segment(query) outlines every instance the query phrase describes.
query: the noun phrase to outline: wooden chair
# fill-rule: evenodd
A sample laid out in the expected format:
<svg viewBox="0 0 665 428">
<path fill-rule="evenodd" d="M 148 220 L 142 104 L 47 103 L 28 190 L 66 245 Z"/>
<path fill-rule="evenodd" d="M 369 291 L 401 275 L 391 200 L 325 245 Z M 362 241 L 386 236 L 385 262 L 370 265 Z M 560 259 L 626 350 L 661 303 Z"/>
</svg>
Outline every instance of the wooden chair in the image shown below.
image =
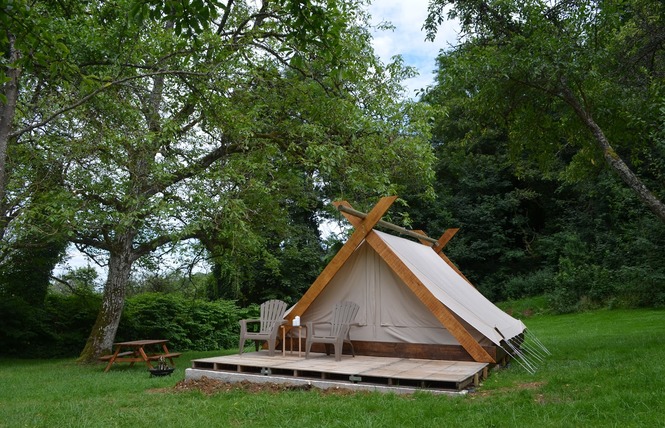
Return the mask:
<svg viewBox="0 0 665 428">
<path fill-rule="evenodd" d="M 259 348 L 259 341 L 267 341 L 269 350 L 269 356 L 274 356 L 279 328 L 279 327 L 288 322 L 283 318 L 287 308 L 286 302 L 278 300 L 270 300 L 261 304 L 260 313 L 260 319 L 250 319 L 240 320 L 241 332 L 240 331 L 239 353 L 242 354 L 244 350 L 245 341 L 249 339 L 255 342 L 256 351 L 258 352 Z M 248 326 L 252 323 L 259 323 L 259 332 L 248 331 Z"/>
<path fill-rule="evenodd" d="M 359 310 L 359 306 L 355 303 L 346 301 L 338 303 L 334 306 L 332 314 L 332 321 L 319 323 L 307 322 L 306 351 L 305 358 L 309 357 L 310 350 L 313 343 L 321 343 L 325 344 L 326 350 L 326 354 L 330 355 L 329 345 L 332 344 L 335 350 L 335 361 L 341 361 L 342 347 L 345 342 L 350 344 L 352 354 L 355 358 L 355 354 L 349 334 L 350 328 Z M 315 326 L 320 324 L 330 324 L 330 329 L 327 335 L 316 335 Z"/>
</svg>

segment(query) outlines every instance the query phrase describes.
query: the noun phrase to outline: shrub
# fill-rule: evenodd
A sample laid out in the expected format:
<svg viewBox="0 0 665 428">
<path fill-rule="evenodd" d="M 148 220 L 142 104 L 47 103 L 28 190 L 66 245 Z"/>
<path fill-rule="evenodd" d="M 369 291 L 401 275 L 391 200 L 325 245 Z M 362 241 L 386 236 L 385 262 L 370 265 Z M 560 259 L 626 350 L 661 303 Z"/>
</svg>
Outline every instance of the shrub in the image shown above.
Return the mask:
<svg viewBox="0 0 665 428">
<path fill-rule="evenodd" d="M 128 299 L 115 341 L 133 340 L 144 338 L 164 338 L 170 341 L 170 348 L 177 350 L 212 350 L 237 347 L 239 331 L 238 319 L 254 316 L 259 312 L 256 306 L 240 310 L 233 301 L 220 300 L 212 302 L 196 300 L 173 294 L 146 293 Z M 43 308 L 35 308 L 19 298 L 7 298 L 0 300 L 0 348 L 5 355 L 32 358 L 74 357 L 82 350 L 94 324 L 101 305 L 101 295 L 91 291 L 68 295 L 50 293 L 47 297 Z"/>
<path fill-rule="evenodd" d="M 176 350 L 209 350 L 230 348 L 237 345 L 239 330 L 238 322 L 243 312 L 236 306 L 235 302 L 221 300 L 210 302 L 189 299 L 175 294 L 144 293 L 128 299 L 125 310 L 125 315 L 119 327 L 117 340 L 134 340 L 138 338 L 161 338 L 170 340 L 169 347 Z"/>
<path fill-rule="evenodd" d="M 84 295 L 77 294 L 67 296 L 56 294 L 48 294 L 42 307 L 34 307 L 21 298 L 14 297 L 0 300 L 0 322 L 3 327 L 0 331 L 0 348 L 4 354 L 21 357 L 38 358 L 68 357 L 76 355 L 83 347 L 98 313 L 101 302 L 100 296 L 91 293 Z"/>
<path fill-rule="evenodd" d="M 627 307 L 631 308 L 636 307 L 665 307 L 665 272 L 661 271 L 655 271 L 647 267 L 628 267 L 620 267 L 616 275 L 622 286 L 618 293 L 616 306 Z"/>
<path fill-rule="evenodd" d="M 508 279 L 505 284 L 505 294 L 508 299 L 520 299 L 525 297 L 540 296 L 554 288 L 554 273 L 548 270 L 543 269 L 528 275 L 519 276 Z"/>
<path fill-rule="evenodd" d="M 90 291 L 69 295 L 64 295 L 51 293 L 47 296 L 45 308 L 47 312 L 48 332 L 51 336 L 50 357 L 65 357 L 78 355 L 84 346 L 101 307 L 101 295 Z"/>
<path fill-rule="evenodd" d="M 29 356 L 37 356 L 39 351 L 35 348 L 43 341 L 46 336 L 45 329 L 46 324 L 44 320 L 45 312 L 42 308 L 35 308 L 28 304 L 24 299 L 17 297 L 6 297 L 0 300 L 0 339 L 0 348 L 3 355 L 22 356 L 27 356 L 26 353 L 33 353 Z"/>
</svg>

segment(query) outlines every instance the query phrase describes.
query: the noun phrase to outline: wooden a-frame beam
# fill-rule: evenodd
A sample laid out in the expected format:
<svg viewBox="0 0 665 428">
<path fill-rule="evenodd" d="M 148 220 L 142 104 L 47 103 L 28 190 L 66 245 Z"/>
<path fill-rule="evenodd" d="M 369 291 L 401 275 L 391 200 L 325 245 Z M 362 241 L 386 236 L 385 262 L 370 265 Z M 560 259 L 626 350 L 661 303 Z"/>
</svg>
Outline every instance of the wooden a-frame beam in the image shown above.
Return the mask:
<svg viewBox="0 0 665 428">
<path fill-rule="evenodd" d="M 382 257 L 397 276 L 400 277 L 416 296 L 432 313 L 470 355 L 476 362 L 495 363 L 495 361 L 473 337 L 448 308 L 433 295 L 427 288 L 377 234 L 369 234 L 366 239 L 367 243 Z"/>
<path fill-rule="evenodd" d="M 427 288 L 376 233 L 369 233 L 365 238 L 367 242 L 386 262 L 393 271 L 411 290 L 414 294 L 432 313 L 470 355 L 476 362 L 495 363 L 494 360 L 457 319 L 451 311 L 430 292 Z M 348 213 L 341 212 L 354 227 L 360 226 L 360 218 L 355 217 Z M 444 257 L 443 253 L 438 253 Z"/>
<path fill-rule="evenodd" d="M 440 254 L 443 249 L 452 238 L 459 230 L 459 228 L 451 228 L 447 229 L 437 241 L 437 243 L 432 247 L 436 252 Z"/>
<path fill-rule="evenodd" d="M 366 217 L 354 224 L 355 231 L 320 274 L 303 296 L 288 314 L 287 320 L 292 321 L 296 315 L 302 315 L 349 258 L 355 250 L 372 230 L 373 228 L 387 211 L 397 198 L 397 196 L 383 197 L 379 201 Z M 335 204 L 349 204 L 343 201 Z"/>
<path fill-rule="evenodd" d="M 443 252 L 442 250 L 452 238 L 459 230 L 459 228 L 451 228 L 446 230 L 438 240 L 430 237 L 422 230 L 409 230 L 385 221 L 379 220 L 377 224 L 402 234 L 418 239 L 424 245 L 429 246 L 458 274 L 468 283 L 475 288 L 475 286 Z M 352 208 L 348 202 L 342 203 L 335 203 L 335 205 L 342 214 L 354 225 L 353 219 L 363 219 L 368 215 Z"/>
</svg>

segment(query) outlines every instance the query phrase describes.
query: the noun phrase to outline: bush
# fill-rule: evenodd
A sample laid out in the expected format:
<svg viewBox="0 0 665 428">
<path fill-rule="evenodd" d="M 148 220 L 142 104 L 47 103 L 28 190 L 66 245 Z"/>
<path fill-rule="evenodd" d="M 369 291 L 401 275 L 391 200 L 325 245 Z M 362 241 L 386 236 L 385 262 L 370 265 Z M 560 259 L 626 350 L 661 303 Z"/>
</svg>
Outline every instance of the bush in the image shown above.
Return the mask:
<svg viewBox="0 0 665 428">
<path fill-rule="evenodd" d="M 616 306 L 629 308 L 640 307 L 651 307 L 660 308 L 665 307 L 665 272 L 661 271 L 654 271 L 647 267 L 621 267 L 616 276 L 623 286 L 618 294 Z"/>
<path fill-rule="evenodd" d="M 505 294 L 508 299 L 520 299 L 526 297 L 539 296 L 544 294 L 554 288 L 554 273 L 548 270 L 543 269 L 530 274 L 516 277 L 508 279 L 505 284 Z"/>
<path fill-rule="evenodd" d="M 51 343 L 48 350 L 44 350 L 43 353 L 48 353 L 50 357 L 66 357 L 78 355 L 83 348 L 98 315 L 101 305 L 101 295 L 90 291 L 69 295 L 56 294 L 52 293 L 47 296 L 45 308 L 47 312 L 48 330 L 51 337 Z"/>
<path fill-rule="evenodd" d="M 550 304 L 553 311 L 559 313 L 567 313 L 596 308 L 607 305 L 616 295 L 621 286 L 614 272 L 604 267 L 594 264 L 581 264 L 566 258 L 562 258 L 559 269 L 554 280 L 554 287 L 549 294 Z"/>
<path fill-rule="evenodd" d="M 221 300 L 210 302 L 189 299 L 175 294 L 144 293 L 128 299 L 125 310 L 125 315 L 119 327 L 117 340 L 135 340 L 139 338 L 153 338 L 168 339 L 170 348 L 181 351 L 188 350 L 208 350 L 232 348 L 237 345 L 239 330 L 238 322 L 244 312 L 239 309 L 234 302 Z"/>
<path fill-rule="evenodd" d="M 46 336 L 45 329 L 46 324 L 44 320 L 45 312 L 42 308 L 34 308 L 23 299 L 18 297 L 5 297 L 0 300 L 0 339 L 0 348 L 3 355 L 20 356 L 27 356 L 26 353 L 38 354 L 34 347 L 43 341 Z"/>
<path fill-rule="evenodd" d="M 14 297 L 0 300 L 0 323 L 3 327 L 0 331 L 0 347 L 5 355 L 33 358 L 48 358 L 76 356 L 84 346 L 100 307 L 101 297 L 91 293 L 86 295 L 71 295 L 67 296 L 56 294 L 48 294 L 42 307 L 34 307 L 21 298 Z"/>
<path fill-rule="evenodd" d="M 221 300 L 211 302 L 196 300 L 173 294 L 146 293 L 128 299 L 115 341 L 135 340 L 145 338 L 164 338 L 170 341 L 169 347 L 177 351 L 194 350 L 213 350 L 237 347 L 239 331 L 239 319 L 255 315 L 258 307 L 239 309 L 234 302 Z M 7 298 L 0 300 L 0 348 L 3 354 L 27 358 L 75 357 L 82 350 L 94 324 L 101 305 L 101 295 L 93 292 L 84 292 L 70 295 L 51 293 L 47 296 L 43 308 L 36 308 L 20 298 Z"/>
</svg>

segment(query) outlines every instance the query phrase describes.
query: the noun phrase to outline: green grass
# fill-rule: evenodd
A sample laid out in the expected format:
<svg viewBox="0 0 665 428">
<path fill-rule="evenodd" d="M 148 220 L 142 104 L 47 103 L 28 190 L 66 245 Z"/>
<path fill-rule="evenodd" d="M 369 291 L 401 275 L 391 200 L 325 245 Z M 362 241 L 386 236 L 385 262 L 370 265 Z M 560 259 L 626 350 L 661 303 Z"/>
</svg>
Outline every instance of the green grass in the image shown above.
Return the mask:
<svg viewBox="0 0 665 428">
<path fill-rule="evenodd" d="M 439 396 L 423 393 L 408 396 L 374 393 L 356 393 L 348 395 L 323 394 L 317 391 L 296 391 L 251 393 L 238 390 L 208 396 L 196 391 L 173 393 L 172 388 L 183 376 L 187 360 L 221 353 L 185 353 L 179 360 L 179 368 L 172 377 L 150 378 L 144 367 L 115 366 L 109 373 L 104 373 L 102 365 L 80 366 L 69 360 L 36 361 L 0 359 L 0 427 L 121 427 L 144 426 L 169 427 L 424 427 L 657 427 L 665 424 L 665 310 L 607 310 L 560 316 L 542 315 L 527 319 L 525 323 L 548 347 L 552 354 L 534 376 L 516 366 L 494 372 L 475 393 L 460 397 Z"/>
<path fill-rule="evenodd" d="M 514 317 L 519 318 L 529 317 L 535 315 L 540 315 L 550 313 L 547 296 L 537 296 L 535 297 L 526 298 L 518 300 L 511 300 L 503 302 L 497 304 L 497 306 Z"/>
</svg>

